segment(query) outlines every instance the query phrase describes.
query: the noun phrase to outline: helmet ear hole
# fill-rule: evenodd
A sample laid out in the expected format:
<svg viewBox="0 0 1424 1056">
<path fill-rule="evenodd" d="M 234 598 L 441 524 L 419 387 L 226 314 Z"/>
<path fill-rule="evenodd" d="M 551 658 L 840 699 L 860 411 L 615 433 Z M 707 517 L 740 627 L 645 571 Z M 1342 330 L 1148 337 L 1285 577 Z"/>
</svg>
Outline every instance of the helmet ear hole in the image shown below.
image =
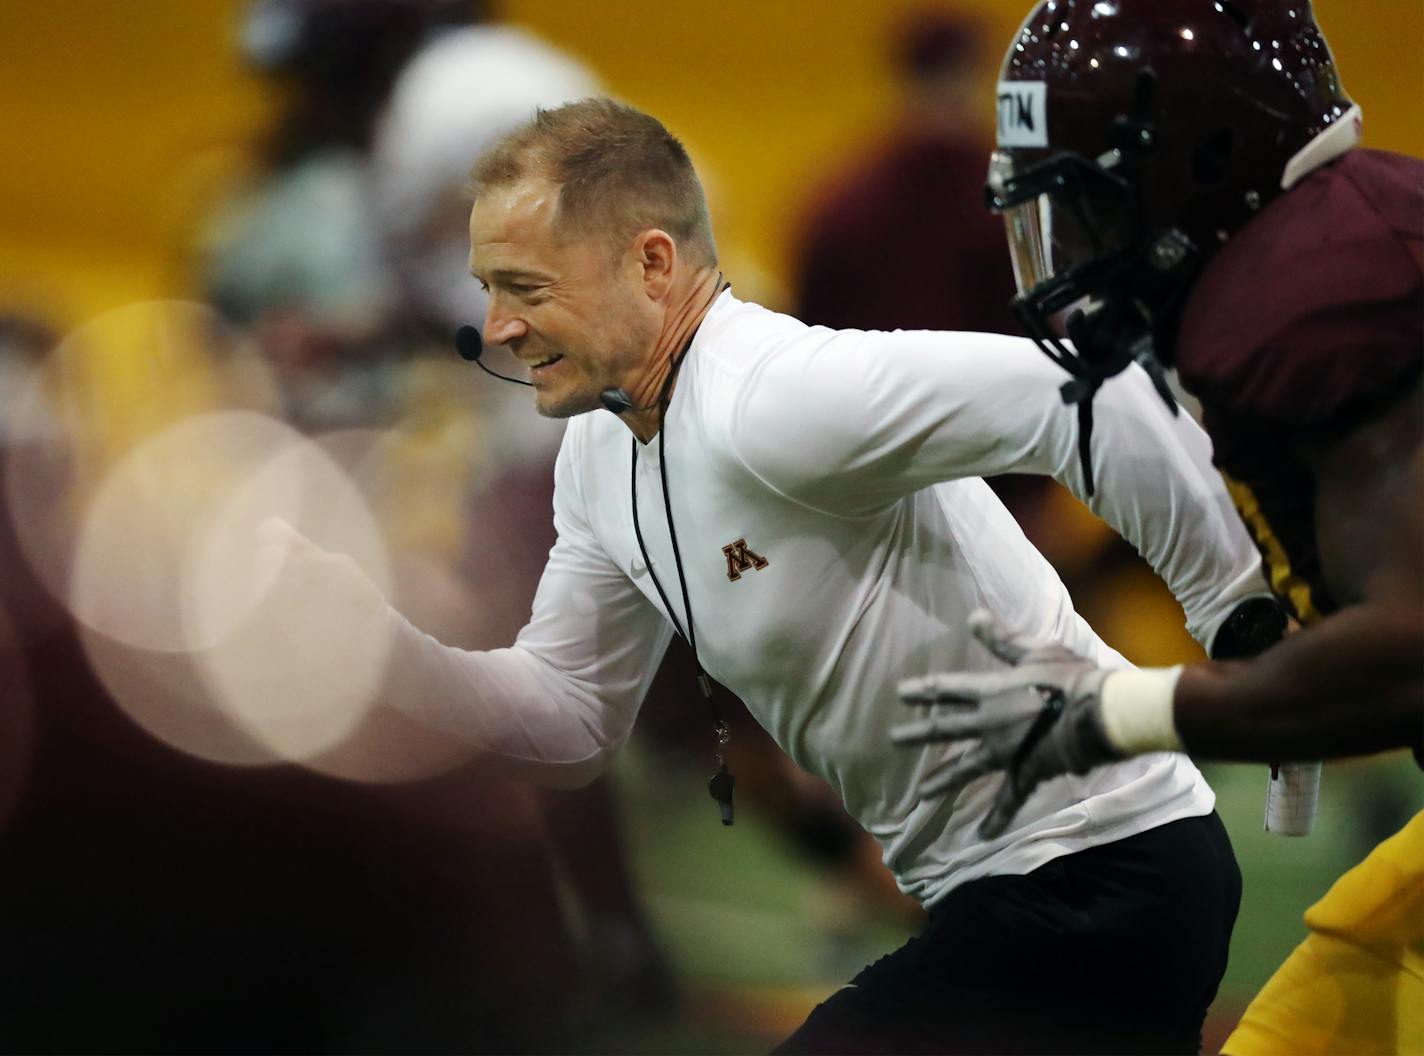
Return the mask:
<svg viewBox="0 0 1424 1056">
<path fill-rule="evenodd" d="M 1199 184 L 1213 184 L 1221 181 L 1227 172 L 1235 144 L 1235 132 L 1229 128 L 1221 128 L 1210 134 L 1208 138 L 1197 147 L 1192 156 L 1191 167 L 1194 180 Z"/>
</svg>

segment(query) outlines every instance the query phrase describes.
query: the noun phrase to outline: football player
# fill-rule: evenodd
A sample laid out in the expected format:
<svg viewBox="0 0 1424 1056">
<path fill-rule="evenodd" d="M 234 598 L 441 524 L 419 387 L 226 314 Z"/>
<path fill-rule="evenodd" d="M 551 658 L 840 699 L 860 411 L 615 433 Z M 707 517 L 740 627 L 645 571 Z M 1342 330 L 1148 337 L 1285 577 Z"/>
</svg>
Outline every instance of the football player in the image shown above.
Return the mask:
<svg viewBox="0 0 1424 1056">
<path fill-rule="evenodd" d="M 1014 301 L 1025 327 L 1069 375 L 1062 398 L 1078 410 L 1080 450 L 1090 449 L 1093 395 L 1129 363 L 1144 365 L 1170 401 L 1166 367 L 1200 400 L 1218 466 L 1259 549 L 1275 595 L 1302 629 L 1256 659 L 1114 673 L 975 614 L 974 634 L 1009 667 L 907 680 L 900 689 L 906 702 L 955 706 L 896 729 L 900 744 L 961 740 L 978 742 L 920 788 L 923 795 L 951 795 L 992 770 L 1008 772 L 982 832 L 1000 832 L 1041 780 L 1147 751 L 1173 749 L 1210 759 L 1267 761 L 1339 757 L 1408 746 L 1424 761 L 1424 255 L 1424 161 L 1360 147 L 1361 113 L 1346 94 L 1307 0 L 1044 0 L 1030 15 L 1007 52 L 998 92 L 998 140 L 987 187 L 990 206 L 1005 217 L 1021 295 Z M 1252 1005 L 1225 1048 L 1230 1054 L 1403 1051 L 1424 1037 L 1424 814 L 1344 877 L 1306 916 L 1311 934 Z"/>
</svg>

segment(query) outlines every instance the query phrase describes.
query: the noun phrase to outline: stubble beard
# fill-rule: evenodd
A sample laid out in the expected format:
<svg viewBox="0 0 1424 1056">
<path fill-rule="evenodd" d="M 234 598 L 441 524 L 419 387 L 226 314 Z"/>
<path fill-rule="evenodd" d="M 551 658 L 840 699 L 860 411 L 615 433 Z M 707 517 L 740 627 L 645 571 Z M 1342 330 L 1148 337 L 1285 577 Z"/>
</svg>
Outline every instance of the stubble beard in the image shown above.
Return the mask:
<svg viewBox="0 0 1424 1056">
<path fill-rule="evenodd" d="M 540 416 L 552 419 L 567 419 L 599 408 L 602 404 L 597 397 L 581 392 L 568 393 L 561 399 L 557 399 L 551 395 L 547 399 L 544 393 L 535 392 L 535 409 Z"/>
<path fill-rule="evenodd" d="M 554 419 L 566 419 L 597 409 L 602 406 L 596 381 L 579 369 L 578 375 L 562 384 L 556 384 L 547 389 L 535 387 L 535 410 L 543 417 Z M 571 367 L 571 363 L 566 360 L 564 365 Z"/>
<path fill-rule="evenodd" d="M 629 334 L 624 341 L 605 357 L 601 357 L 609 366 L 606 373 L 600 369 L 601 380 L 583 372 L 570 389 L 558 394 L 536 389 L 535 402 L 536 410 L 541 416 L 553 419 L 565 419 L 603 408 L 601 394 L 609 388 L 619 385 L 615 378 L 628 374 L 629 365 L 638 363 L 641 357 L 639 350 L 653 339 L 634 334 L 635 326 L 629 325 L 626 329 Z"/>
</svg>

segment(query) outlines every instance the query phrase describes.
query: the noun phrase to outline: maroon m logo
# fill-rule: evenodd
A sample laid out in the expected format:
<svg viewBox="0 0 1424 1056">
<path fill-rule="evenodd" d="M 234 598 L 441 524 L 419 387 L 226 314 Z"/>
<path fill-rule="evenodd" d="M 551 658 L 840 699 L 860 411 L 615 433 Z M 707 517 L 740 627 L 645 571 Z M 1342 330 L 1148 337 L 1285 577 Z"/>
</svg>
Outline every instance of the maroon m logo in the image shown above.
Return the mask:
<svg viewBox="0 0 1424 1056">
<path fill-rule="evenodd" d="M 748 547 L 747 541 L 743 538 L 721 548 L 727 562 L 727 576 L 730 581 L 739 581 L 742 572 L 763 569 L 769 564 L 768 560 Z"/>
</svg>

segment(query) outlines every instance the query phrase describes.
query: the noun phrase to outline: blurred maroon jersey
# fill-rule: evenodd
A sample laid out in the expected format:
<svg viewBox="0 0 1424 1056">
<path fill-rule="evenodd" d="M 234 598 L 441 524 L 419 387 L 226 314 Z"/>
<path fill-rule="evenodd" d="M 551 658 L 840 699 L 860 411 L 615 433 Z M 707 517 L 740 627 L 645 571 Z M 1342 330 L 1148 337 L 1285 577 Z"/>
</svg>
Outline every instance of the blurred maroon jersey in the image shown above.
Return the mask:
<svg viewBox="0 0 1424 1056">
<path fill-rule="evenodd" d="M 1018 334 L 1022 332 L 1008 307 L 1015 285 L 1002 222 L 983 207 L 983 185 L 993 144 L 967 136 L 945 137 L 905 128 L 837 177 L 818 197 L 805 222 L 796 264 L 797 296 L 793 314 L 804 322 L 833 328 L 966 330 Z"/>
</svg>

